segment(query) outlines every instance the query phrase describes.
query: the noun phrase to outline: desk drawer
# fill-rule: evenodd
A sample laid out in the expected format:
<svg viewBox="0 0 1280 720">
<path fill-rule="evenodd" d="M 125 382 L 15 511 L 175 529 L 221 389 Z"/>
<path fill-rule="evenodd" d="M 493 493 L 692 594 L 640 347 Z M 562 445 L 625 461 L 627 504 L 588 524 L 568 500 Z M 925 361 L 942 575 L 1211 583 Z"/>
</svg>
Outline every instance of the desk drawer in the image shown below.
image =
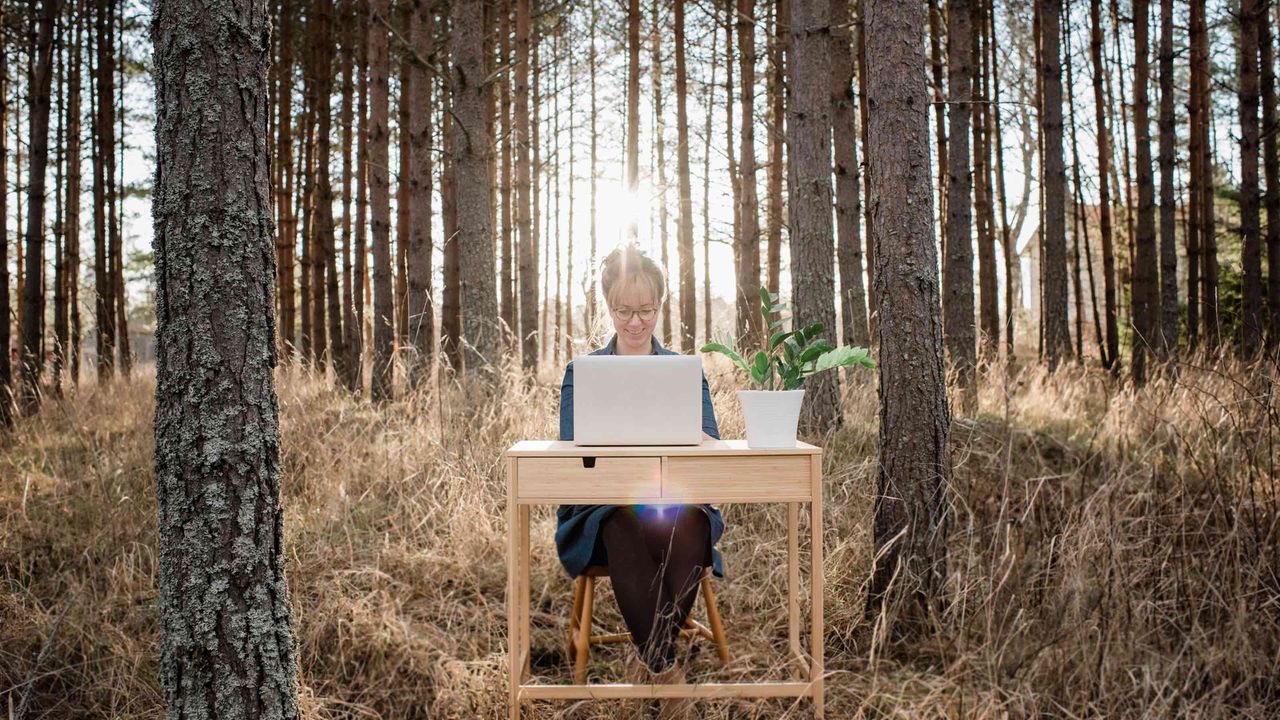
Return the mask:
<svg viewBox="0 0 1280 720">
<path fill-rule="evenodd" d="M 808 501 L 811 497 L 811 455 L 745 455 L 724 457 L 670 457 L 662 491 L 663 498 L 692 502 L 776 501 Z"/>
<path fill-rule="evenodd" d="M 661 459 L 657 457 L 565 457 L 561 458 L 518 458 L 518 492 L 520 500 L 539 499 L 589 503 L 595 500 L 607 500 L 616 501 L 622 498 L 658 498 L 661 490 Z"/>
</svg>

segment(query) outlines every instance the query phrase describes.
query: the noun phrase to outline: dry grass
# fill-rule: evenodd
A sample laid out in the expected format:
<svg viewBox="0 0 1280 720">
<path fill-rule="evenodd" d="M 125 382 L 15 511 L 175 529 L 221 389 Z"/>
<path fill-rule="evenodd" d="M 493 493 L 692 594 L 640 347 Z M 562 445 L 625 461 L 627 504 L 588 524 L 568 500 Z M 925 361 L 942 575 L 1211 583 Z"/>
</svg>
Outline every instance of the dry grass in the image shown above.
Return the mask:
<svg viewBox="0 0 1280 720">
<path fill-rule="evenodd" d="M 882 645 L 861 610 L 871 558 L 869 517 L 875 480 L 876 390 L 866 380 L 847 394 L 846 425 L 826 442 L 828 708 L 830 717 L 1276 717 L 1280 711 L 1280 503 L 1275 478 L 1277 418 L 1273 373 L 1223 364 L 1207 370 L 1185 365 L 1178 381 L 1161 380 L 1142 393 L 1122 392 L 1102 373 L 1071 369 L 1052 376 L 1027 368 L 1006 384 L 999 371 L 984 378 L 977 417 L 955 420 L 949 604 L 938 639 L 908 647 Z M 556 378 L 532 385 L 509 373 L 491 402 L 454 385 L 378 408 L 293 369 L 279 373 L 288 561 L 307 718 L 505 718 L 505 491 L 501 451 L 516 438 L 554 436 Z M 0 700 L 12 713 L 29 687 L 32 717 L 157 717 L 163 700 L 156 683 L 156 513 L 152 474 L 152 380 L 148 377 L 101 390 L 91 385 L 23 422 L 0 452 Z M 786 644 L 783 509 L 728 506 L 724 548 L 729 578 L 717 588 L 736 662 L 720 670 L 705 651 L 690 660 L 694 678 L 780 676 Z M 570 586 L 553 555 L 551 510 L 541 509 L 535 519 L 533 672 L 552 681 L 568 679 L 560 647 Z M 707 718 L 808 717 L 808 703 L 715 701 L 700 705 Z M 616 704 L 536 704 L 532 718 L 612 717 Z M 723 433 L 740 437 L 742 429 L 729 377 L 712 378 Z M 614 647 L 594 654 L 591 673 L 601 679 L 620 677 L 625 652 Z M 596 619 L 607 626 L 621 623 L 606 590 Z M 62 613 L 66 613 L 37 667 L 35 659 Z"/>
</svg>

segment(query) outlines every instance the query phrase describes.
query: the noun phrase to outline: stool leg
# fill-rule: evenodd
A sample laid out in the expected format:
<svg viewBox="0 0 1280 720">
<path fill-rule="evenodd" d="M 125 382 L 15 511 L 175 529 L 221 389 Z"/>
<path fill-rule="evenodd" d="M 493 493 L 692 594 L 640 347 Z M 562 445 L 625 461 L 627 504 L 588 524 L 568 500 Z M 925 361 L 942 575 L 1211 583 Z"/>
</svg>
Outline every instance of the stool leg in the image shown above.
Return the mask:
<svg viewBox="0 0 1280 720">
<path fill-rule="evenodd" d="M 729 653 L 726 639 L 721 619 L 716 606 L 714 593 L 709 577 L 704 575 L 701 585 L 707 612 L 709 625 L 716 642 L 718 654 L 722 663 L 729 663 Z"/>
<path fill-rule="evenodd" d="M 580 576 L 574 579 L 574 592 L 568 630 L 567 634 L 566 651 L 565 658 L 571 663 L 575 658 L 575 638 L 577 634 L 578 622 L 586 580 L 585 576 Z"/>
<path fill-rule="evenodd" d="M 585 684 L 587 659 L 589 654 L 590 639 L 594 594 L 594 577 L 585 577 L 585 583 L 581 611 L 578 622 L 578 638 L 574 671 L 574 684 Z"/>
</svg>

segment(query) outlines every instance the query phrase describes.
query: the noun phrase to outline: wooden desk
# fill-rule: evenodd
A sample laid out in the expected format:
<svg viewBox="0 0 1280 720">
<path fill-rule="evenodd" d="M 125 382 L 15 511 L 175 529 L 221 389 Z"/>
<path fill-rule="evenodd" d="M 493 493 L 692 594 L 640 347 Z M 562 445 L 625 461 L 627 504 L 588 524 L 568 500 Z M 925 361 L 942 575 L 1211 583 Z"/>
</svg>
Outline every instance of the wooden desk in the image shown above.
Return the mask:
<svg viewBox="0 0 1280 720">
<path fill-rule="evenodd" d="M 824 715 L 821 448 L 803 443 L 788 449 L 748 449 L 745 440 L 705 441 L 699 446 L 666 446 L 602 447 L 576 446 L 571 442 L 525 440 L 514 444 L 506 453 L 508 465 L 508 634 L 510 658 L 510 719 L 519 719 L 521 702 L 525 699 L 779 697 L 812 697 L 815 718 Z M 529 676 L 529 507 L 539 504 L 776 503 L 788 504 L 788 581 L 789 653 L 800 669 L 801 679 L 789 682 L 679 684 L 665 685 L 631 684 L 523 684 Z M 798 519 L 800 503 L 811 503 L 811 582 L 810 653 L 804 653 L 800 643 Z"/>
</svg>

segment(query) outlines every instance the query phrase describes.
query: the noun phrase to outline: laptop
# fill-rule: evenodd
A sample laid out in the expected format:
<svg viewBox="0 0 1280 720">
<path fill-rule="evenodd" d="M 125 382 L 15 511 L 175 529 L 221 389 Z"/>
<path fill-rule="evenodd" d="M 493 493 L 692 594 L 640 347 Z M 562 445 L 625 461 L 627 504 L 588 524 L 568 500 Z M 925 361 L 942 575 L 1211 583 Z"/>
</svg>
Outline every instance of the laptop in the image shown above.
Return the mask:
<svg viewBox="0 0 1280 720">
<path fill-rule="evenodd" d="M 579 445 L 696 445 L 702 441 L 702 366 L 700 357 L 679 355 L 620 356 L 613 355 L 589 355 L 574 359 L 574 444 Z"/>
</svg>

